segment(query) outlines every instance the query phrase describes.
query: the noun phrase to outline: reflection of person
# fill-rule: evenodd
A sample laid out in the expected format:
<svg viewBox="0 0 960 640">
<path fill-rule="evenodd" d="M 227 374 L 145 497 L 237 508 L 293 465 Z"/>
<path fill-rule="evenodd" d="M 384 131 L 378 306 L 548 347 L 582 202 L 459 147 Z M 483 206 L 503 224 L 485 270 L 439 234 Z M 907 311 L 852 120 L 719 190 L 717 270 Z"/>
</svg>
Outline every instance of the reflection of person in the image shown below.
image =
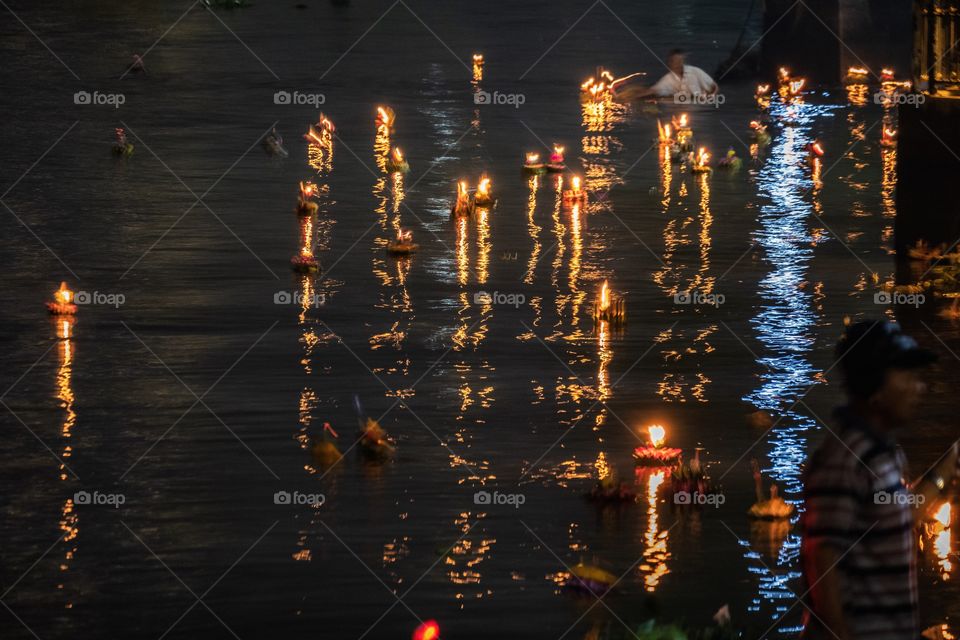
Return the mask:
<svg viewBox="0 0 960 640">
<path fill-rule="evenodd" d="M 805 605 L 803 639 L 812 640 L 835 638 L 842 640 L 913 640 L 918 637 L 917 620 L 916 546 L 913 523 L 941 505 L 958 471 L 956 442 L 930 472 L 908 487 L 904 483 L 906 459 L 893 438 L 894 432 L 908 423 L 925 390 L 917 370 L 935 360 L 934 354 L 921 348 L 895 324 L 879 320 L 850 325 L 837 346 L 837 358 L 845 379 L 848 403 L 836 413 L 841 430 L 825 439 L 809 460 L 805 474 L 805 511 L 802 517 L 802 565 Z"/>
<path fill-rule="evenodd" d="M 680 49 L 674 49 L 668 55 L 666 63 L 669 70 L 657 83 L 648 87 L 613 87 L 618 99 L 628 101 L 652 97 L 657 98 L 665 98 L 677 96 L 688 98 L 698 95 L 715 95 L 718 90 L 718 85 L 708 74 L 698 67 L 685 64 L 685 52 Z"/>
</svg>

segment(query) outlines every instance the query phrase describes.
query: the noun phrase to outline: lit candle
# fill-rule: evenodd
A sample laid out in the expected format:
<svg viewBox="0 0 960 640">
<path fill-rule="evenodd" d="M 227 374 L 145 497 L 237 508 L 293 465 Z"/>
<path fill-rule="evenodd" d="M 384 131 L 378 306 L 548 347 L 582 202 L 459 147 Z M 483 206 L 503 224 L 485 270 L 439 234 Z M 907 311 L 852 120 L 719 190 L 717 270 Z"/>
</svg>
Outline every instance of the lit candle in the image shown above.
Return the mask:
<svg viewBox="0 0 960 640">
<path fill-rule="evenodd" d="M 559 172 L 565 170 L 564 157 L 564 147 L 554 143 L 553 149 L 550 155 L 549 160 L 546 166 L 549 172 Z"/>
<path fill-rule="evenodd" d="M 76 313 L 77 308 L 73 301 L 73 292 L 67 286 L 65 282 L 61 282 L 59 289 L 53 293 L 53 301 L 47 302 L 46 306 L 49 312 L 53 315 L 72 315 Z"/>
<path fill-rule="evenodd" d="M 712 172 L 709 163 L 710 155 L 703 146 L 698 151 L 694 158 L 691 170 L 694 173 L 707 173 Z"/>
</svg>

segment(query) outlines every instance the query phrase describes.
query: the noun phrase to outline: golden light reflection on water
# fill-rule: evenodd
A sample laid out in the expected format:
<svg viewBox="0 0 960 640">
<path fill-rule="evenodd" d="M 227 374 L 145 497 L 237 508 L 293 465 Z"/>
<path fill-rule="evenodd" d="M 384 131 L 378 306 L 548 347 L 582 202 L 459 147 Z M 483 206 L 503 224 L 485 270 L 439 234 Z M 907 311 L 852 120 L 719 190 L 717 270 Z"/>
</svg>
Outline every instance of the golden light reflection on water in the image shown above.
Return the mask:
<svg viewBox="0 0 960 640">
<path fill-rule="evenodd" d="M 74 408 L 75 397 L 72 385 L 72 373 L 74 356 L 73 337 L 73 318 L 55 319 L 58 341 L 58 366 L 56 374 L 56 396 L 63 411 L 63 417 L 60 429 L 60 434 L 64 441 L 60 459 L 67 460 L 72 457 L 73 448 L 70 443 L 73 429 L 77 420 L 77 414 Z M 77 551 L 75 541 L 79 534 L 79 518 L 72 498 L 67 498 L 61 508 L 59 523 L 63 543 L 67 544 L 62 560 L 58 566 L 63 574 L 68 571 Z M 60 481 L 67 481 L 69 476 L 64 462 L 59 465 Z M 57 590 L 65 590 L 65 584 L 58 582 Z M 72 608 L 72 602 L 67 601 L 64 607 Z"/>
<path fill-rule="evenodd" d="M 529 192 L 527 204 L 527 228 L 533 244 L 524 279 L 524 284 L 534 284 L 536 267 L 539 258 L 542 246 L 539 238 L 539 234 L 542 229 L 535 221 L 536 199 L 540 184 L 540 177 L 535 175 L 529 178 L 527 182 Z"/>
<path fill-rule="evenodd" d="M 661 530 L 658 511 L 659 501 L 658 493 L 667 476 L 667 470 L 650 471 L 646 477 L 647 526 L 643 539 L 644 550 L 643 555 L 643 562 L 638 566 L 638 571 L 643 579 L 646 591 L 651 592 L 656 590 L 664 576 L 669 573 L 667 562 L 671 556 L 668 547 L 669 530 Z"/>
<path fill-rule="evenodd" d="M 864 106 L 868 104 L 869 98 L 869 88 L 867 84 L 856 83 L 854 84 L 847 85 L 846 89 L 849 102 L 856 106 Z"/>
<path fill-rule="evenodd" d="M 454 520 L 454 525 L 461 537 L 446 553 L 443 561 L 446 568 L 446 576 L 453 586 L 454 599 L 458 601 L 462 610 L 467 599 L 479 599 L 492 595 L 491 589 L 481 586 L 482 578 L 481 567 L 489 557 L 492 549 L 496 543 L 496 539 L 487 537 L 483 533 L 483 521 L 486 517 L 486 513 L 473 514 L 465 512 L 458 515 Z"/>
<path fill-rule="evenodd" d="M 476 220 L 477 234 L 476 240 L 477 256 L 476 276 L 478 283 L 482 284 L 486 283 L 489 275 L 489 263 L 492 246 L 490 239 L 490 209 L 486 207 L 477 207 L 474 216 Z"/>
</svg>

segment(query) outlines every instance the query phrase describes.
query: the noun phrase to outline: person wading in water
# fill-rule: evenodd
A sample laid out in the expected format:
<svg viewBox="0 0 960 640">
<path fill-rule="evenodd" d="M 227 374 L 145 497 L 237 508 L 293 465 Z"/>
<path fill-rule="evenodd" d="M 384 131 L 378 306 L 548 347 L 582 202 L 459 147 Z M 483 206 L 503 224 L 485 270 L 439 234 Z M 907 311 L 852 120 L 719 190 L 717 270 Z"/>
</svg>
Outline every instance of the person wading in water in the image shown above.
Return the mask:
<svg viewBox="0 0 960 640">
<path fill-rule="evenodd" d="M 804 477 L 805 510 L 801 519 L 802 531 L 801 562 L 803 576 L 804 640 L 915 640 L 918 636 L 915 523 L 942 504 L 958 474 L 956 441 L 926 475 L 906 486 L 905 456 L 894 440 L 894 433 L 908 425 L 926 387 L 917 372 L 937 359 L 934 354 L 923 349 L 896 324 L 883 321 L 867 321 L 849 326 L 837 346 L 836 355 L 844 380 L 849 403 L 835 412 L 840 430 L 828 436 L 810 458 Z"/>
</svg>

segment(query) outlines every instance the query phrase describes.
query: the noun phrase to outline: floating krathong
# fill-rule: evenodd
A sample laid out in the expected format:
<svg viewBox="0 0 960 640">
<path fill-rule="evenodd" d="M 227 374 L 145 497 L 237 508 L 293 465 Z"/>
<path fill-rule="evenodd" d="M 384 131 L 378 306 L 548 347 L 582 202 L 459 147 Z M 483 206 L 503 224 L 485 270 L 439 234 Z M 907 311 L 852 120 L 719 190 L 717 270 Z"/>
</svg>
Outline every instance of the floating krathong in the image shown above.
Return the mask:
<svg viewBox="0 0 960 640">
<path fill-rule="evenodd" d="M 392 108 L 381 106 L 377 107 L 376 125 L 378 130 L 382 130 L 387 133 L 393 133 L 395 121 L 395 114 Z"/>
<path fill-rule="evenodd" d="M 594 319 L 608 321 L 615 325 L 621 325 L 625 320 L 625 299 L 621 297 L 613 298 L 607 280 L 605 280 L 602 284 L 599 294 L 594 306 Z"/>
<path fill-rule="evenodd" d="M 338 434 L 335 432 L 328 421 L 323 424 L 323 436 L 319 439 L 313 439 L 311 446 L 311 453 L 316 460 L 324 467 L 332 466 L 342 458 L 342 454 L 336 444 L 327 438 L 327 433 L 331 434 L 334 439 L 338 438 Z"/>
<path fill-rule="evenodd" d="M 750 122 L 750 127 L 751 131 L 750 135 L 752 140 L 761 146 L 767 146 L 771 141 L 771 137 L 767 129 L 767 125 L 759 121 L 754 120 Z"/>
<path fill-rule="evenodd" d="M 772 483 L 769 490 L 769 498 L 765 497 L 759 464 L 756 459 L 751 459 L 751 466 L 755 483 L 757 502 L 749 508 L 748 514 L 752 518 L 766 520 L 775 520 L 786 519 L 794 514 L 794 506 L 784 501 L 778 494 L 778 487 Z"/>
<path fill-rule="evenodd" d="M 67 286 L 66 282 L 61 282 L 59 289 L 53 294 L 53 300 L 45 303 L 46 308 L 51 315 L 59 316 L 68 315 L 74 315 L 77 310 L 77 306 L 72 302 L 73 298 L 73 293 Z"/>
<path fill-rule="evenodd" d="M 587 192 L 581 188 L 581 178 L 578 176 L 573 176 L 571 180 L 571 189 L 562 191 L 562 203 L 566 206 L 572 206 L 575 204 L 585 204 L 587 200 Z"/>
<path fill-rule="evenodd" d="M 690 120 L 688 114 L 680 114 L 672 117 L 672 121 L 673 127 L 676 132 L 675 138 L 680 150 L 685 152 L 692 151 L 692 140 L 693 132 L 690 124 Z"/>
<path fill-rule="evenodd" d="M 295 272 L 308 274 L 319 272 L 319 261 L 310 253 L 301 253 L 291 257 L 291 267 Z"/>
<path fill-rule="evenodd" d="M 543 174 L 546 170 L 545 165 L 540 158 L 540 154 L 535 152 L 529 152 L 525 154 L 523 169 L 525 173 L 536 174 Z"/>
<path fill-rule="evenodd" d="M 580 592 L 601 596 L 609 591 L 617 582 L 617 577 L 611 573 L 595 565 L 586 564 L 582 561 L 570 568 L 570 574 L 562 584 L 565 588 Z"/>
<path fill-rule="evenodd" d="M 595 101 L 600 102 L 610 96 L 610 95 L 615 78 L 611 72 L 601 67 L 597 69 L 597 74 L 581 84 L 581 101 L 586 102 Z"/>
<path fill-rule="evenodd" d="M 566 167 L 564 163 L 564 147 L 556 144 L 553 144 L 553 149 L 550 155 L 549 160 L 546 164 L 547 171 L 556 173 L 564 171 Z"/>
<path fill-rule="evenodd" d="M 409 171 L 409 165 L 398 147 L 394 147 L 391 153 L 387 158 L 385 164 L 387 171 L 391 173 L 405 173 Z"/>
<path fill-rule="evenodd" d="M 315 214 L 318 209 L 318 204 L 312 200 L 318 194 L 318 188 L 314 183 L 300 181 L 299 186 L 300 191 L 296 210 L 297 214 L 303 216 L 307 216 Z"/>
<path fill-rule="evenodd" d="M 659 425 L 650 425 L 648 429 L 650 444 L 636 447 L 633 453 L 636 465 L 653 466 L 671 466 L 681 457 L 682 449 L 664 446 L 666 432 L 665 428 Z"/>
<path fill-rule="evenodd" d="M 491 181 L 487 176 L 482 176 L 478 184 L 474 197 L 474 205 L 483 207 L 492 205 L 495 200 L 491 192 Z"/>
<path fill-rule="evenodd" d="M 366 423 L 361 429 L 358 442 L 361 453 L 369 458 L 377 460 L 383 460 L 389 458 L 394 453 L 395 449 L 393 443 L 386 432 L 377 421 L 367 417 Z"/>
<path fill-rule="evenodd" d="M 844 84 L 848 85 L 855 84 L 864 84 L 868 82 L 869 76 L 869 69 L 864 67 L 850 66 L 844 78 Z"/>
<path fill-rule="evenodd" d="M 599 478 L 593 488 L 584 496 L 590 501 L 602 505 L 620 503 L 635 503 L 637 495 L 628 483 L 619 481 L 615 468 L 605 462 L 605 458 L 601 458 L 604 462 L 603 466 L 598 465 Z"/>
<path fill-rule="evenodd" d="M 778 75 L 779 87 L 779 92 L 782 98 L 786 99 L 795 97 L 800 95 L 805 87 L 806 83 L 805 78 L 792 76 L 789 70 L 785 67 L 780 67 Z"/>
<path fill-rule="evenodd" d="M 400 256 L 409 255 L 417 251 L 420 246 L 413 242 L 412 231 L 400 229 L 397 234 L 397 237 L 393 240 L 388 241 L 387 246 L 388 253 Z"/>
<path fill-rule="evenodd" d="M 125 157 L 132 155 L 134 151 L 134 145 L 130 143 L 123 128 L 115 128 L 115 141 L 112 150 L 115 155 Z"/>
<path fill-rule="evenodd" d="M 771 88 L 770 84 L 758 84 L 755 90 L 754 96 L 758 99 L 765 98 L 769 97 Z"/>
<path fill-rule="evenodd" d="M 451 213 L 456 216 L 461 216 L 470 215 L 473 210 L 473 202 L 466 181 L 462 180 L 457 183 L 457 194 L 455 202 L 451 209 Z"/>
<path fill-rule="evenodd" d="M 657 120 L 658 136 L 657 140 L 660 146 L 672 146 L 675 142 L 673 138 L 673 132 L 670 124 L 663 125 L 659 119 Z"/>
<path fill-rule="evenodd" d="M 472 55 L 473 68 L 472 66 L 473 82 L 479 82 L 483 79 L 484 56 L 478 53 Z"/>
<path fill-rule="evenodd" d="M 675 494 L 681 493 L 707 495 L 711 490 L 710 484 L 700 460 L 700 453 L 702 449 L 698 447 L 695 451 L 693 459 L 686 463 L 681 459 L 670 471 L 671 491 Z"/>
<path fill-rule="evenodd" d="M 697 174 L 707 174 L 712 172 L 712 169 L 709 165 L 710 155 L 704 147 L 700 147 L 697 153 L 693 157 L 691 167 L 691 172 Z"/>
<path fill-rule="evenodd" d="M 897 143 L 897 135 L 898 131 L 896 129 L 884 126 L 882 132 L 880 144 L 885 147 L 896 147 Z"/>
</svg>

